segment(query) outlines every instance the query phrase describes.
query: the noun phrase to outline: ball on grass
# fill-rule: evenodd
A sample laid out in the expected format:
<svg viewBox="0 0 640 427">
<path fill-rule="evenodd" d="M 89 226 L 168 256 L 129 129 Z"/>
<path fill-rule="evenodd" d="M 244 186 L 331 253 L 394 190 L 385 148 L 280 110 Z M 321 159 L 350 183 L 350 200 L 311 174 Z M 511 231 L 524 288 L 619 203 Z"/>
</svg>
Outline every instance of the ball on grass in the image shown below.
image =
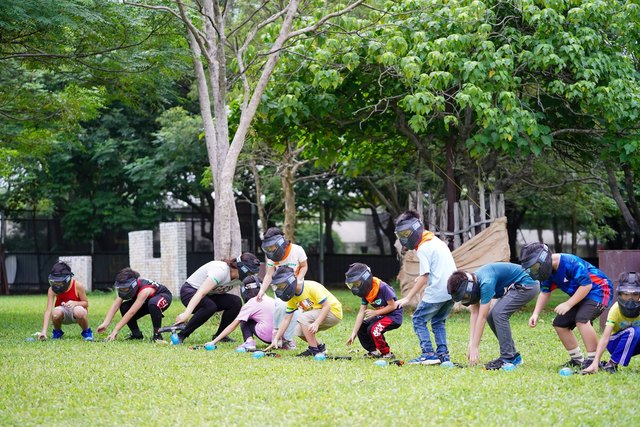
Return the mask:
<svg viewBox="0 0 640 427">
<path fill-rule="evenodd" d="M 245 353 L 248 351 L 243 347 L 239 347 L 235 349 L 235 352 L 238 353 Z"/>
<path fill-rule="evenodd" d="M 373 363 L 377 366 L 384 367 L 388 365 L 388 362 L 385 360 L 377 360 Z"/>
<path fill-rule="evenodd" d="M 265 355 L 266 354 L 262 351 L 257 351 L 253 352 L 253 357 L 256 359 L 263 358 Z"/>
<path fill-rule="evenodd" d="M 454 363 L 450 361 L 443 361 L 440 366 L 443 368 L 452 368 L 454 367 Z"/>
<path fill-rule="evenodd" d="M 33 337 L 28 337 L 24 340 L 28 342 L 33 342 L 37 340 Z"/>
<path fill-rule="evenodd" d="M 204 345 L 204 348 L 207 350 L 215 350 L 217 348 L 215 344 L 209 343 L 208 343 Z"/>
<path fill-rule="evenodd" d="M 314 355 L 314 359 L 317 361 L 322 361 L 326 360 L 326 355 L 322 353 L 319 353 Z"/>
<path fill-rule="evenodd" d="M 504 364 L 503 364 L 501 369 L 505 371 L 512 371 L 516 369 L 516 367 L 514 364 L 510 363 L 506 363 Z"/>
</svg>

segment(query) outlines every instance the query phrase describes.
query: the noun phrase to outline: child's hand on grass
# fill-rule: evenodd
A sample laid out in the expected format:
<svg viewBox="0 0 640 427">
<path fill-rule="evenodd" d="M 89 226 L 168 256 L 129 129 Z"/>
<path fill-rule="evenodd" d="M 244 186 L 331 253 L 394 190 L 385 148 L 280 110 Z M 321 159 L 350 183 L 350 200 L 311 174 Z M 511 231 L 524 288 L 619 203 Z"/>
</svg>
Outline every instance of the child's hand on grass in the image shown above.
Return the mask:
<svg viewBox="0 0 640 427">
<path fill-rule="evenodd" d="M 352 345 L 355 340 L 356 336 L 357 335 L 351 335 L 349 339 L 348 339 L 346 343 L 348 346 Z"/>
<path fill-rule="evenodd" d="M 538 315 L 536 314 L 532 314 L 532 315 L 530 318 L 528 323 L 531 328 L 535 328 L 537 324 L 538 319 Z"/>
<path fill-rule="evenodd" d="M 102 333 L 107 329 L 108 325 L 106 325 L 103 323 L 104 324 L 100 324 L 97 328 L 97 331 L 98 333 Z"/>
</svg>

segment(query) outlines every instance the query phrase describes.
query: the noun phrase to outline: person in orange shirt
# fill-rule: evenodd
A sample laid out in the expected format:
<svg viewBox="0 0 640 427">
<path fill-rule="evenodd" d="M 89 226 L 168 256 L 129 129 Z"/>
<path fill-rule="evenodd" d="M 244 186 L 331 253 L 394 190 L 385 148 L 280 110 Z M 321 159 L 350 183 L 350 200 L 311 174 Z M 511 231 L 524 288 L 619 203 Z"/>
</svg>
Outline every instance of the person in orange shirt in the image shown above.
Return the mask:
<svg viewBox="0 0 640 427">
<path fill-rule="evenodd" d="M 88 302 L 85 287 L 73 277 L 73 274 L 69 265 L 61 261 L 59 261 L 54 264 L 48 277 L 49 285 L 47 307 L 44 314 L 43 326 L 38 338 L 44 341 L 47 337 L 47 332 L 50 317 L 53 324 L 52 339 L 61 339 L 64 333 L 60 327 L 64 324 L 68 324 L 77 323 L 82 329 L 81 335 L 85 341 L 93 341 L 93 334 L 88 322 Z"/>
</svg>

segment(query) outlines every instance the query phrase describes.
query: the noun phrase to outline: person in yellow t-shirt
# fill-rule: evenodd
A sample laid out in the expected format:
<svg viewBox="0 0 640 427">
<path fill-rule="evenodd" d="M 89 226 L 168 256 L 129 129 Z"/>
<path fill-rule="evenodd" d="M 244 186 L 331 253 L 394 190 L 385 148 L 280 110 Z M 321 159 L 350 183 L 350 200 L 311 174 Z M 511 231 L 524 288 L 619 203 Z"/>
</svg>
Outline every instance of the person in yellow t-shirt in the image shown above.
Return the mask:
<svg viewBox="0 0 640 427">
<path fill-rule="evenodd" d="M 341 303 L 320 283 L 308 280 L 298 281 L 293 270 L 287 266 L 280 266 L 273 275 L 272 284 L 275 288 L 276 296 L 287 303 L 286 314 L 278 329 L 278 333 L 272 343 L 265 351 L 278 347 L 278 343 L 291 321 L 296 310 L 300 309 L 303 311 L 298 315 L 295 335 L 300 337 L 308 343 L 308 348 L 297 356 L 314 356 L 320 353 L 326 353 L 326 345 L 318 342 L 316 335 L 318 331 L 325 330 L 337 325 L 341 321 L 343 316 Z"/>
<path fill-rule="evenodd" d="M 632 357 L 640 353 L 640 276 L 634 272 L 625 272 L 620 275 L 617 301 L 610 309 L 603 334 L 598 344 L 594 361 L 582 373 L 587 374 L 594 373 L 600 368 L 610 373 L 616 373 L 619 363 L 627 367 Z M 601 367 L 600 360 L 606 348 L 612 356 L 609 361 Z"/>
</svg>

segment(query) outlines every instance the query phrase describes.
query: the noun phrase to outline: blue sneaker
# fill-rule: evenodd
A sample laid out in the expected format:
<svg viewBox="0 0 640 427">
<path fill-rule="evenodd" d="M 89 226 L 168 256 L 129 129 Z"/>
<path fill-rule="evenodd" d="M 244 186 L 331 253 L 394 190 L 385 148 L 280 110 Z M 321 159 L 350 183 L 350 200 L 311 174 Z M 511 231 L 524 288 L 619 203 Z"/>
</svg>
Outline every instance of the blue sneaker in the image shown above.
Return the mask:
<svg viewBox="0 0 640 427">
<path fill-rule="evenodd" d="M 91 328 L 87 328 L 87 329 L 82 331 L 81 334 L 84 340 L 87 341 L 93 341 L 94 339 L 93 334 Z"/>
<path fill-rule="evenodd" d="M 523 360 L 520 354 L 518 353 L 516 353 L 515 357 L 508 363 L 512 363 L 514 366 L 518 366 L 522 364 L 523 364 Z"/>
<path fill-rule="evenodd" d="M 441 362 L 440 358 L 434 353 L 427 353 L 429 354 L 424 354 L 416 358 L 409 361 L 408 363 L 410 364 L 433 365 L 440 364 Z"/>
<path fill-rule="evenodd" d="M 520 354 L 516 353 L 515 357 L 511 359 L 506 359 L 498 358 L 489 362 L 485 365 L 485 369 L 490 370 L 498 370 L 502 368 L 506 364 L 512 364 L 516 366 L 523 364 L 523 360 Z"/>
<path fill-rule="evenodd" d="M 64 333 L 61 329 L 53 329 L 52 334 L 52 339 L 61 339 Z"/>
<path fill-rule="evenodd" d="M 440 353 L 436 355 L 439 359 L 441 363 L 448 362 L 452 361 L 450 359 L 449 353 Z"/>
</svg>

